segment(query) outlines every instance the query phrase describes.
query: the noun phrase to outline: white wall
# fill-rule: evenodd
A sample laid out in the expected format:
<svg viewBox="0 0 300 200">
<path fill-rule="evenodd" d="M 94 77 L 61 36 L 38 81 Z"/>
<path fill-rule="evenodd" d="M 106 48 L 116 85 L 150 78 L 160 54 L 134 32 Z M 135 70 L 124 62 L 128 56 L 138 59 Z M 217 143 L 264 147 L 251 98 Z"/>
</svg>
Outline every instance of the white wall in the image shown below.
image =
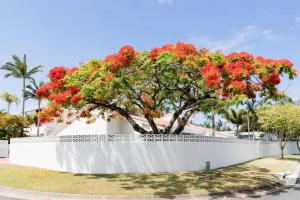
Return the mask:
<svg viewBox="0 0 300 200">
<path fill-rule="evenodd" d="M 65 126 L 57 135 L 74 135 L 79 133 L 82 134 L 106 134 L 107 128 L 107 121 L 101 118 L 97 118 L 95 122 L 88 124 L 86 123 L 87 119 L 83 118 L 79 118 L 81 119 L 76 119 L 70 124 Z"/>
<path fill-rule="evenodd" d="M 109 121 L 105 120 L 107 119 L 97 118 L 95 122 L 88 124 L 86 123 L 87 119 L 83 118 L 81 118 L 73 121 L 70 125 L 66 125 L 57 135 L 61 136 L 64 135 L 72 135 L 77 134 L 79 133 L 83 135 L 85 134 L 87 135 L 92 133 L 93 134 L 118 134 L 122 133 L 127 134 L 134 133 L 134 131 L 132 127 L 126 120 L 122 119 L 112 119 Z"/>
<path fill-rule="evenodd" d="M 0 158 L 3 157 L 8 157 L 8 153 L 9 149 L 8 140 L 0 140 Z"/>
<path fill-rule="evenodd" d="M 26 134 L 31 137 L 33 137 L 37 136 L 37 127 L 34 125 L 31 126 L 31 127 L 27 129 L 27 133 Z M 47 127 L 45 126 L 40 126 L 39 131 L 39 136 L 43 136 L 47 135 Z"/>
<path fill-rule="evenodd" d="M 235 141 L 231 140 L 204 142 L 146 142 L 138 141 L 90 142 L 81 141 L 73 142 L 46 141 L 20 142 L 13 140 L 10 145 L 10 162 L 16 164 L 22 165 L 76 173 L 116 173 L 139 172 L 163 172 L 186 171 L 197 171 L 203 169 L 204 162 L 211 161 L 211 168 L 218 168 L 244 162 L 262 157 L 280 155 L 280 149 L 277 142 L 243 141 Z M 294 154 L 299 153 L 295 143 L 288 143 L 284 152 L 287 154 Z"/>
</svg>

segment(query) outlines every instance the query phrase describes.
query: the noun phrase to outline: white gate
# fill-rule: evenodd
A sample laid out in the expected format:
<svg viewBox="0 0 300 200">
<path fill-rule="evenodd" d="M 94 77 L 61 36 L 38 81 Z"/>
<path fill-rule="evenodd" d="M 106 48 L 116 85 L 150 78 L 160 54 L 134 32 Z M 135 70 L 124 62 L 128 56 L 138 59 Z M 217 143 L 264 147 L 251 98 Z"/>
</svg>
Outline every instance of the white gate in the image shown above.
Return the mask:
<svg viewBox="0 0 300 200">
<path fill-rule="evenodd" d="M 8 153 L 9 149 L 8 140 L 0 140 L 0 158 L 4 158 L 8 157 Z"/>
</svg>

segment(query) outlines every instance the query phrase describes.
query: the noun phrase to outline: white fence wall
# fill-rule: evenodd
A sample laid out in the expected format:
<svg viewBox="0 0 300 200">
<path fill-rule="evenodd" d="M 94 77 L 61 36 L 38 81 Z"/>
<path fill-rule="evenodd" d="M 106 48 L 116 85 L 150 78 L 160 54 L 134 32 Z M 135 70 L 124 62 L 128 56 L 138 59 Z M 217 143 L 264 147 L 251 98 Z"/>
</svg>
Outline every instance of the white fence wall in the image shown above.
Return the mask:
<svg viewBox="0 0 300 200">
<path fill-rule="evenodd" d="M 280 149 L 277 142 L 270 142 L 222 139 L 205 137 L 181 136 L 169 137 L 157 135 L 155 136 L 135 136 L 121 135 L 110 136 L 106 135 L 92 136 L 84 135 L 86 136 L 72 136 L 17 139 L 12 140 L 10 145 L 10 162 L 22 165 L 76 173 L 116 173 L 139 172 L 164 172 L 187 171 L 197 171 L 203 168 L 204 162 L 211 161 L 211 168 L 217 168 L 244 162 L 262 157 L 280 155 Z M 285 150 L 285 154 L 294 154 L 299 153 L 295 143 L 289 143 Z"/>
<path fill-rule="evenodd" d="M 0 140 L 0 158 L 6 157 L 4 158 L 8 157 L 9 148 L 8 141 L 9 140 Z"/>
</svg>

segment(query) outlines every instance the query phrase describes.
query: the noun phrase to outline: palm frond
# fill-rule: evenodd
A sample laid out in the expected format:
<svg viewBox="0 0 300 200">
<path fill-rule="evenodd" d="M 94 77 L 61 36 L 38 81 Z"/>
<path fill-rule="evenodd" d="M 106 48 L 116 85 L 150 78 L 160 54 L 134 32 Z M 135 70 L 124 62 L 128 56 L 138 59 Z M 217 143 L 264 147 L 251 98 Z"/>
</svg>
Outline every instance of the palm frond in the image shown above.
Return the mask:
<svg viewBox="0 0 300 200">
<path fill-rule="evenodd" d="M 12 55 L 12 57 L 15 63 L 15 65 L 22 65 L 23 63 L 17 55 Z"/>
<path fill-rule="evenodd" d="M 26 100 L 31 99 L 38 99 L 38 96 L 36 94 L 37 89 L 45 84 L 44 83 L 43 81 L 42 81 L 38 83 L 37 83 L 35 79 L 31 78 L 29 78 L 30 84 L 27 84 L 26 87 L 25 94 L 25 98 Z"/>
<path fill-rule="evenodd" d="M 32 91 L 25 90 L 24 94 L 24 98 L 27 100 L 32 99 L 37 99 L 37 95 L 36 94 L 31 92 Z"/>
<path fill-rule="evenodd" d="M 27 72 L 27 78 L 29 78 L 34 74 L 38 72 L 39 72 L 43 71 L 41 70 L 42 66 L 40 65 L 33 67 L 32 69 Z"/>
</svg>

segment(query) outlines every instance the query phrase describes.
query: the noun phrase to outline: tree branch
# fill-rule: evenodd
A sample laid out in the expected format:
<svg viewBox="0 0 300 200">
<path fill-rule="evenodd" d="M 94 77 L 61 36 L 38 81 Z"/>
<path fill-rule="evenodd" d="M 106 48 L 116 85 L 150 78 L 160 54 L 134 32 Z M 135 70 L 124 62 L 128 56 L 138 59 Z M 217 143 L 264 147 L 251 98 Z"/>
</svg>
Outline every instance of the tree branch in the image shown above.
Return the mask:
<svg viewBox="0 0 300 200">
<path fill-rule="evenodd" d="M 195 107 L 186 112 L 181 120 L 178 120 L 178 125 L 174 132 L 173 133 L 173 134 L 177 134 L 181 133 L 184 129 L 184 128 L 186 125 L 189 119 L 195 111 L 199 110 L 197 109 L 199 108 Z"/>
</svg>

